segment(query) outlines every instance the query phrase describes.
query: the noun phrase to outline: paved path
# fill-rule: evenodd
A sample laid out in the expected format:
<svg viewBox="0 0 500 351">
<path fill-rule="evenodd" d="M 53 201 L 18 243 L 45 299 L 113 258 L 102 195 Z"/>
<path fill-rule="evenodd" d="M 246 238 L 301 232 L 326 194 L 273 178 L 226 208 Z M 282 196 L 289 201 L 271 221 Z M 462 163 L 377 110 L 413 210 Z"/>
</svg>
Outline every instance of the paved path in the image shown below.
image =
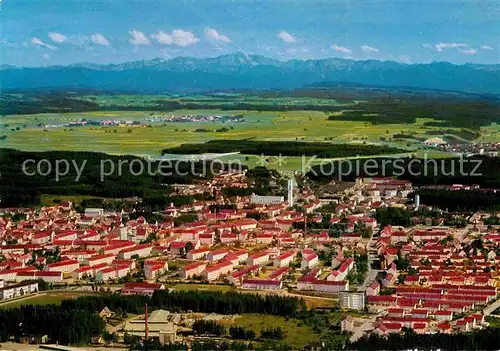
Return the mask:
<svg viewBox="0 0 500 351">
<path fill-rule="evenodd" d="M 360 326 L 356 328 L 353 334 L 350 339 L 351 342 L 354 342 L 360 338 L 368 331 L 373 330 L 375 321 L 378 316 L 379 315 L 376 315 L 367 320 Z"/>
<path fill-rule="evenodd" d="M 483 314 L 486 316 L 487 316 L 493 313 L 496 309 L 500 307 L 500 298 L 490 305 L 486 306 L 483 310 Z"/>
<path fill-rule="evenodd" d="M 0 305 L 0 306 L 9 305 L 9 304 L 25 300 L 32 299 L 38 296 L 42 296 L 48 294 L 45 292 L 41 293 L 38 293 L 28 294 L 22 297 L 13 298 L 7 299 L 6 300 L 1 302 Z"/>
</svg>

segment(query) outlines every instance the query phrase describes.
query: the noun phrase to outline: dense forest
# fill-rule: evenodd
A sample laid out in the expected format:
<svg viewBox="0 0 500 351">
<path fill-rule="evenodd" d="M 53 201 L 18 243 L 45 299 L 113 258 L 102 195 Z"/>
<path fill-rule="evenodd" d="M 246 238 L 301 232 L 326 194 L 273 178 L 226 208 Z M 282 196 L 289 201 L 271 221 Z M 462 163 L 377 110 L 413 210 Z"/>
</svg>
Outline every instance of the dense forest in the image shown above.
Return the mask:
<svg viewBox="0 0 500 351">
<path fill-rule="evenodd" d="M 419 189 L 416 193 L 420 195 L 420 202 L 428 206 L 434 206 L 451 211 L 467 211 L 490 210 L 500 210 L 500 192 L 488 191 L 486 192 L 478 190 L 453 190 L 431 189 Z"/>
<path fill-rule="evenodd" d="M 389 100 L 379 100 L 358 104 L 355 109 L 343 109 L 344 112 L 340 115 L 331 115 L 328 120 L 335 120 L 358 121 L 369 122 L 373 124 L 410 124 L 415 123 L 417 118 L 427 118 L 436 120 L 442 127 L 456 127 L 476 129 L 500 120 L 500 113 L 499 104 L 485 101 L 470 102 L 458 101 L 428 101 L 424 100 L 420 101 L 415 100 L 409 101 L 397 101 Z"/>
<path fill-rule="evenodd" d="M 500 188 L 500 158 L 474 156 L 469 158 L 423 159 L 418 159 L 410 157 L 404 158 L 386 158 L 382 157 L 366 159 L 339 161 L 313 166 L 307 175 L 312 180 L 332 180 L 353 181 L 358 177 L 390 176 L 409 181 L 414 185 L 420 186 L 427 185 L 478 184 L 483 188 Z"/>
<path fill-rule="evenodd" d="M 354 343 L 350 343 L 346 346 L 346 350 L 406 350 L 410 349 L 427 350 L 434 350 L 441 349 L 450 351 L 459 350 L 498 350 L 500 343 L 500 331 L 495 328 L 489 328 L 475 332 L 454 334 L 427 334 L 423 335 L 414 333 L 410 330 L 403 335 L 397 334 L 391 334 L 386 337 L 381 337 L 374 334 L 363 337 Z"/>
<path fill-rule="evenodd" d="M 58 342 L 64 344 L 85 344 L 90 342 L 93 336 L 101 335 L 104 329 L 104 323 L 97 313 L 107 306 L 110 310 L 138 314 L 143 313 L 146 302 L 151 310 L 158 309 L 164 309 L 175 312 L 186 311 L 227 314 L 258 313 L 277 315 L 289 317 L 297 315 L 306 311 L 306 307 L 303 300 L 291 297 L 287 297 L 229 292 L 225 293 L 205 291 L 173 291 L 159 290 L 151 297 L 139 295 L 128 295 L 110 294 L 95 296 L 86 296 L 75 299 L 64 300 L 60 306 L 53 305 L 41 306 L 26 305 L 17 308 L 0 310 L 0 341 L 5 341 L 12 336 L 19 337 L 25 335 L 47 335 L 52 342 Z"/>
<path fill-rule="evenodd" d="M 0 149 L 0 173 L 2 177 L 0 184 L 0 196 L 2 200 L 2 206 L 8 207 L 38 205 L 40 194 L 69 195 L 88 195 L 113 198 L 142 197 L 157 197 L 169 192 L 168 184 L 179 183 L 183 184 L 191 183 L 204 177 L 209 178 L 213 177 L 212 171 L 217 171 L 223 168 L 228 170 L 231 165 L 224 165 L 210 161 L 175 161 L 169 162 L 151 161 L 133 156 L 114 156 L 101 153 L 57 151 L 49 152 L 26 152 L 8 149 Z M 60 163 L 61 176 L 57 179 L 55 173 L 56 163 L 62 160 L 68 161 L 69 168 Z M 36 166 L 40 160 L 48 160 L 41 163 L 41 167 L 37 170 Z M 23 163 L 27 160 L 34 160 L 27 163 L 23 172 Z M 84 170 L 79 174 L 77 167 Z"/>
<path fill-rule="evenodd" d="M 328 158 L 375 155 L 400 153 L 406 151 L 388 146 L 369 145 L 333 144 L 329 143 L 311 142 L 281 141 L 259 141 L 245 139 L 247 140 L 212 140 L 202 144 L 183 144 L 179 146 L 162 150 L 162 154 L 190 154 L 239 152 L 243 154 L 262 155 L 303 156 L 315 156 L 321 158 Z"/>
</svg>

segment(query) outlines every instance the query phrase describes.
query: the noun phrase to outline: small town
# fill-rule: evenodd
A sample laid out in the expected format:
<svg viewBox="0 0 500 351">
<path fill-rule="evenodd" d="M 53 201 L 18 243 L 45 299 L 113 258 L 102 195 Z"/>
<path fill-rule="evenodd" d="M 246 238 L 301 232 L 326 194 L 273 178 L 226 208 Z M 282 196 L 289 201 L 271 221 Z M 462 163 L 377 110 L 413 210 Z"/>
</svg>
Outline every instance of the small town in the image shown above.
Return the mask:
<svg viewBox="0 0 500 351">
<path fill-rule="evenodd" d="M 314 192 L 306 183 L 299 187 L 293 179 L 288 180 L 288 196 L 246 196 L 224 197 L 220 192 L 225 188 L 244 188 L 248 186 L 245 172 L 223 172 L 208 180 L 187 186 L 179 185 L 177 191 L 186 196 L 210 191 L 216 195 L 216 200 L 195 202 L 189 205 L 176 206 L 172 204 L 164 209 L 161 222 L 150 223 L 142 216 L 130 220 L 133 211 L 106 211 L 101 208 L 86 208 L 79 214 L 70 201 L 63 201 L 56 205 L 37 209 L 2 209 L 3 216 L 0 220 L 1 253 L 0 272 L 2 302 L 40 293 L 42 283 L 52 289 L 103 290 L 152 296 L 156 290 L 175 289 L 175 284 L 197 284 L 206 288 L 228 286 L 246 293 L 269 294 L 336 299 L 341 310 L 359 312 L 356 317 L 346 315 L 340 326 L 354 340 L 368 333 L 386 335 L 410 328 L 420 334 L 465 332 L 487 327 L 487 316 L 498 313 L 496 264 L 500 261 L 498 214 L 478 211 L 469 217 L 445 214 L 421 204 L 419 198 L 407 199 L 412 192 L 412 183 L 387 177 L 357 179 L 352 183 L 331 184 Z M 377 221 L 377 213 L 391 208 L 412 213 L 409 226 L 384 225 Z M 145 336 L 144 320 L 123 323 L 120 333 Z M 184 318 L 170 318 L 168 327 L 174 335 Z M 153 312 L 150 318 L 158 318 L 168 312 Z"/>
</svg>

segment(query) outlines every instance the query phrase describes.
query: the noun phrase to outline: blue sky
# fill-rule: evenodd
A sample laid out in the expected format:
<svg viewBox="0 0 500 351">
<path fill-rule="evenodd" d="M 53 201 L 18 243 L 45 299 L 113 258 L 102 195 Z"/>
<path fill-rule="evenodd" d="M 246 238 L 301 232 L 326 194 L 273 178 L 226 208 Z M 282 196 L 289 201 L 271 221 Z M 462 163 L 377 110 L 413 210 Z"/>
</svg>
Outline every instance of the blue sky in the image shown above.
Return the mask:
<svg viewBox="0 0 500 351">
<path fill-rule="evenodd" d="M 68 64 L 81 62 L 112 63 L 161 57 L 191 56 L 202 57 L 238 52 L 263 55 L 283 60 L 331 57 L 390 60 L 408 63 L 418 63 L 434 61 L 447 61 L 459 64 L 468 62 L 481 63 L 500 63 L 500 2 L 491 0 L 376 0 L 315 1 L 270 0 L 264 1 L 236 0 L 232 1 L 218 0 L 162 0 L 1 0 L 1 63 L 22 66 L 34 66 Z"/>
</svg>

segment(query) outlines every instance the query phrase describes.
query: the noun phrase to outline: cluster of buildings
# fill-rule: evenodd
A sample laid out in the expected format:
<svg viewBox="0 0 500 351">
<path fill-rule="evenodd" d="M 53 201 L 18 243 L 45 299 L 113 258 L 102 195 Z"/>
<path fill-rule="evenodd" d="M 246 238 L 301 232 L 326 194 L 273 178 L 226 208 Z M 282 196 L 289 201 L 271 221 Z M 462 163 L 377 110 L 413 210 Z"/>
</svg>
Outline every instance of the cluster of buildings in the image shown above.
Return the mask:
<svg viewBox="0 0 500 351">
<path fill-rule="evenodd" d="M 407 228 L 387 226 L 381 229 L 374 216 L 377 209 L 392 206 L 406 207 L 407 196 L 413 191 L 410 183 L 386 177 L 361 179 L 328 198 L 320 198 L 306 186 L 300 189 L 289 188 L 287 197 L 258 195 L 223 197 L 223 188 L 244 188 L 253 186 L 244 173 L 224 172 L 209 180 L 189 185 L 173 185 L 174 191 L 179 195 L 193 195 L 209 191 L 215 195 L 215 199 L 179 206 L 171 204 L 164 209 L 162 222 L 149 223 L 143 216 L 131 221 L 125 212 L 110 212 L 97 208 L 89 208 L 82 214 L 75 211 L 71 203 L 63 202 L 56 206 L 22 210 L 25 218 L 18 222 L 6 217 L 0 218 L 0 278 L 5 282 L 0 289 L 5 299 L 36 291 L 36 281 L 40 279 L 52 283 L 85 281 L 98 282 L 115 282 L 130 276 L 142 277 L 143 283 L 125 283 L 122 293 L 151 295 L 164 287 L 160 280 L 230 284 L 245 290 L 282 291 L 286 289 L 317 294 L 338 294 L 341 306 L 348 309 L 369 310 L 377 314 L 374 332 L 384 335 L 409 327 L 419 333 L 465 331 L 487 326 L 482 309 L 497 298 L 496 267 L 500 262 L 500 230 L 482 224 L 484 213 L 469 217 L 470 225 L 459 229 L 419 222 Z M 360 269 L 357 261 L 361 254 L 380 261 L 381 269 L 375 280 L 371 274 L 362 285 L 359 278 L 351 279 Z M 191 214 L 189 221 L 178 221 L 185 214 Z M 179 268 L 169 272 L 169 263 Z"/>
<path fill-rule="evenodd" d="M 487 326 L 484 310 L 487 306 L 497 299 L 497 275 L 495 267 L 500 263 L 497 244 L 500 233 L 497 228 L 488 229 L 479 223 L 460 229 L 452 229 L 444 227 L 427 227 L 397 228 L 390 226 L 384 227 L 377 242 L 378 252 L 386 269 L 382 277 L 371 282 L 366 291 L 368 308 L 379 314 L 373 331 L 382 335 L 401 332 L 404 327 L 411 328 L 418 333 L 431 333 L 438 332 L 445 333 L 469 331 Z M 398 271 L 395 264 L 395 260 L 407 262 L 408 268 Z"/>
<path fill-rule="evenodd" d="M 460 153 L 472 156 L 473 155 L 482 155 L 492 157 L 498 157 L 500 152 L 500 142 L 481 142 L 472 144 L 468 143 L 456 143 L 452 144 L 444 143 L 436 146 L 445 151 L 450 152 L 456 153 Z"/>
<path fill-rule="evenodd" d="M 244 121 L 244 117 L 241 115 L 184 115 L 180 116 L 172 115 L 171 116 L 163 117 L 162 120 L 168 122 L 214 122 L 220 121 L 227 122 L 239 122 Z"/>
</svg>

